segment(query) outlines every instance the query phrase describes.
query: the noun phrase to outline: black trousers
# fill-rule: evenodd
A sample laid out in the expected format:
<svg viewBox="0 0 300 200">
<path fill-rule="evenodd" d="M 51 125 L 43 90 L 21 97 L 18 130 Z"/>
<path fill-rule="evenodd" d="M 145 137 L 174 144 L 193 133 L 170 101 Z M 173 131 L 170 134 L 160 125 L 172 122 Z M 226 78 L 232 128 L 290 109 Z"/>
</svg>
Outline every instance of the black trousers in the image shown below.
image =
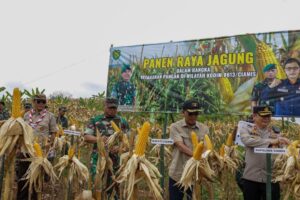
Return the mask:
<svg viewBox="0 0 300 200">
<path fill-rule="evenodd" d="M 251 181 L 244 179 L 243 180 L 243 192 L 244 200 L 266 200 L 266 183 L 263 183 Z M 271 187 L 272 200 L 279 200 L 280 198 L 280 187 L 279 183 L 273 183 L 272 182 Z"/>
<path fill-rule="evenodd" d="M 21 180 L 29 167 L 29 165 L 32 163 L 29 161 L 23 161 L 19 160 L 22 159 L 26 158 L 25 156 L 21 155 L 17 157 L 19 158 L 18 159 L 16 163 L 16 167 L 17 183 L 18 187 L 17 196 L 17 200 L 26 200 L 30 198 L 28 198 L 29 190 L 29 185 L 27 185 L 24 189 L 25 183 L 26 185 L 27 180 Z M 32 189 L 31 200 L 36 200 L 37 198 L 37 194 L 33 187 Z"/>
<path fill-rule="evenodd" d="M 183 200 L 184 194 L 185 193 L 183 189 L 183 188 L 180 187 L 175 185 L 176 183 L 176 181 L 171 178 L 169 178 L 169 200 Z M 192 200 L 192 190 L 188 189 L 186 192 L 187 198 L 187 200 Z"/>
</svg>

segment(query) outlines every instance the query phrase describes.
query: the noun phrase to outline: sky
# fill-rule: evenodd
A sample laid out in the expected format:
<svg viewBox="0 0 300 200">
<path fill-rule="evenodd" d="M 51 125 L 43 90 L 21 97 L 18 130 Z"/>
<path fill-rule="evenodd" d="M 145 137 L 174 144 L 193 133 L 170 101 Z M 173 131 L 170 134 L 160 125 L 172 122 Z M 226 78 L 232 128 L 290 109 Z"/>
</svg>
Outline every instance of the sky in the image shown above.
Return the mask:
<svg viewBox="0 0 300 200">
<path fill-rule="evenodd" d="M 0 64 L 1 70 L 0 87 L 6 87 L 10 93 L 15 86 L 24 89 L 38 88 L 45 89 L 46 96 L 58 92 L 64 92 L 70 94 L 74 97 L 90 97 L 106 89 L 109 60 L 109 50 L 111 46 L 125 46 L 197 39 L 201 39 L 250 33 L 258 33 L 274 31 L 300 30 L 300 2 L 296 0 L 253 0 L 249 1 L 241 0 L 153 0 L 149 1 L 139 0 L 12 0 L 0 0 Z"/>
</svg>

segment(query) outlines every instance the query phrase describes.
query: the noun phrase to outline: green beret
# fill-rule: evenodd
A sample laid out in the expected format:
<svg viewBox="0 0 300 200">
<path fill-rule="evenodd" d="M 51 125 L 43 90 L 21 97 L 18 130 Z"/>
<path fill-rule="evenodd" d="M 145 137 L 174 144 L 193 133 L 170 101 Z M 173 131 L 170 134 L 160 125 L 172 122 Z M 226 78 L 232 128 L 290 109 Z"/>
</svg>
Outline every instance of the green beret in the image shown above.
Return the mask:
<svg viewBox="0 0 300 200">
<path fill-rule="evenodd" d="M 263 69 L 263 73 L 264 73 L 272 69 L 276 69 L 276 65 L 274 64 L 267 64 Z"/>
<path fill-rule="evenodd" d="M 123 64 L 121 69 L 121 73 L 125 72 L 127 70 L 131 70 L 131 68 L 129 64 Z"/>
</svg>

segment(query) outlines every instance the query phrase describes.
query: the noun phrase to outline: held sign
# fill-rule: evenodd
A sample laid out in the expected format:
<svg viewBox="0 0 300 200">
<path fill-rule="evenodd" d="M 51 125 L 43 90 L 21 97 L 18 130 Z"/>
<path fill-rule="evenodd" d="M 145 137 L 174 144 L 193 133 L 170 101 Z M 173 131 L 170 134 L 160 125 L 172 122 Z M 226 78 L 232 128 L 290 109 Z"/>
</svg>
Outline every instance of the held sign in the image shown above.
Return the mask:
<svg viewBox="0 0 300 200">
<path fill-rule="evenodd" d="M 174 141 L 171 139 L 151 139 L 151 144 L 160 144 L 169 145 L 173 145 Z"/>
<path fill-rule="evenodd" d="M 78 131 L 68 130 L 64 130 L 64 133 L 70 135 L 79 136 L 82 134 Z"/>
<path fill-rule="evenodd" d="M 285 154 L 287 151 L 287 149 L 281 148 L 254 148 L 254 152 L 256 153 L 269 154 Z"/>
</svg>

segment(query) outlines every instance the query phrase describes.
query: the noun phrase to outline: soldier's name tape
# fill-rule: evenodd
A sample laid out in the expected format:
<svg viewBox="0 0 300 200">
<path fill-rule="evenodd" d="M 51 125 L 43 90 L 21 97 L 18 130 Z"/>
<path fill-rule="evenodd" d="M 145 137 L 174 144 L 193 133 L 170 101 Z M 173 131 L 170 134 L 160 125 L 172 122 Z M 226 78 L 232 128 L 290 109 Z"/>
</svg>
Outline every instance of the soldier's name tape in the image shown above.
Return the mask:
<svg viewBox="0 0 300 200">
<path fill-rule="evenodd" d="M 283 154 L 287 153 L 287 149 L 281 148 L 254 148 L 254 152 L 256 153 L 269 154 Z"/>
<path fill-rule="evenodd" d="M 169 139 L 171 138 L 167 139 L 151 139 L 151 144 L 160 144 L 169 145 L 173 145 L 174 143 L 173 139 Z"/>
<path fill-rule="evenodd" d="M 68 130 L 64 130 L 64 133 L 69 135 L 80 136 L 81 134 L 82 133 L 78 131 Z"/>
</svg>

